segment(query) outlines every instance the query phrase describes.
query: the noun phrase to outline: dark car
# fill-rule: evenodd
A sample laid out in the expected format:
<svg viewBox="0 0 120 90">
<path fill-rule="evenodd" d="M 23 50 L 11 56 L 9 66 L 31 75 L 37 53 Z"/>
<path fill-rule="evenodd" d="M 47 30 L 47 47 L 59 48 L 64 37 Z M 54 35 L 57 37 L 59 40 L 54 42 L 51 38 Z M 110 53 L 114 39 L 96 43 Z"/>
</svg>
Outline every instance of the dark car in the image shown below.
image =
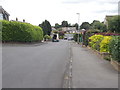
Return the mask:
<svg viewBox="0 0 120 90">
<path fill-rule="evenodd" d="M 58 41 L 57 36 L 58 35 L 54 34 L 52 40 L 52 42 L 59 42 L 59 39 Z"/>
</svg>

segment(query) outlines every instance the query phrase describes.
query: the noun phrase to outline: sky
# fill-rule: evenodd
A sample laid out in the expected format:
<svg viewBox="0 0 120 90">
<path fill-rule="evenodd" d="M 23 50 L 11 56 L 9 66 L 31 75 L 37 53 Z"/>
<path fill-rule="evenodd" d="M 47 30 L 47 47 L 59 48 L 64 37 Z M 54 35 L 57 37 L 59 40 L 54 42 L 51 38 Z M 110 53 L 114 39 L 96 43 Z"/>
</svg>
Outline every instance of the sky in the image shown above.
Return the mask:
<svg viewBox="0 0 120 90">
<path fill-rule="evenodd" d="M 0 6 L 2 6 L 10 15 L 10 20 L 15 20 L 16 18 L 17 17 L 19 21 L 23 21 L 21 20 L 25 19 L 25 21 L 34 25 L 38 25 L 42 23 L 44 20 L 48 20 L 51 24 L 53 26 L 57 23 L 61 24 L 62 21 L 65 20 L 72 24 L 79 23 L 79 25 L 83 22 L 87 22 L 92 23 L 94 19 L 95 20 L 104 21 L 106 15 L 117 15 L 118 13 L 118 3 L 120 0 L 0 0 Z M 80 13 L 79 16 L 75 13 Z"/>
</svg>

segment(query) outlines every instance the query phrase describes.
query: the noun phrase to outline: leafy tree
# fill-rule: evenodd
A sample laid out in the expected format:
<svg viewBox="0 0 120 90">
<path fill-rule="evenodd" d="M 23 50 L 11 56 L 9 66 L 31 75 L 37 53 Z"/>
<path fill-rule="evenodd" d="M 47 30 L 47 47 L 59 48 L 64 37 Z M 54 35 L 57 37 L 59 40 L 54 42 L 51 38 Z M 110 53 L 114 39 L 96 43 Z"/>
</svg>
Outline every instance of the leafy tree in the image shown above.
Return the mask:
<svg viewBox="0 0 120 90">
<path fill-rule="evenodd" d="M 108 20 L 108 28 L 110 31 L 120 33 L 120 15 L 116 16 L 115 16 Z"/>
<path fill-rule="evenodd" d="M 90 25 L 88 22 L 83 22 L 80 27 L 80 29 L 82 29 L 89 30 L 91 26 Z"/>
<path fill-rule="evenodd" d="M 104 25 L 104 23 L 99 22 L 101 21 L 95 20 L 94 20 L 92 24 L 91 22 L 92 29 L 96 29 L 101 31 L 102 32 L 106 32 L 107 28 L 106 29 L 106 25 Z"/>
<path fill-rule="evenodd" d="M 38 25 L 41 27 L 42 27 L 44 34 L 45 35 L 50 35 L 52 30 L 51 25 L 49 21 L 45 20 L 46 21 L 42 22 L 43 23 Z"/>
<path fill-rule="evenodd" d="M 60 26 L 64 27 L 68 27 L 69 26 L 67 21 L 62 21 L 62 25 Z"/>
<path fill-rule="evenodd" d="M 55 23 L 55 29 L 57 29 L 61 27 L 62 26 L 57 23 Z"/>
</svg>

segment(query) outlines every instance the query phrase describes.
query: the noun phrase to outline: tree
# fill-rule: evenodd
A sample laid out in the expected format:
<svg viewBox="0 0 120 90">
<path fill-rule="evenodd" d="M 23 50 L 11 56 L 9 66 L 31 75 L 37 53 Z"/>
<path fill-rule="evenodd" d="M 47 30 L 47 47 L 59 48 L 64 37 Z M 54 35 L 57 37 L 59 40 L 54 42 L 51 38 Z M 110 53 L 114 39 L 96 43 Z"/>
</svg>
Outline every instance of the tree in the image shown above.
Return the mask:
<svg viewBox="0 0 120 90">
<path fill-rule="evenodd" d="M 108 20 L 108 28 L 110 31 L 120 33 L 120 15 L 116 16 L 115 16 Z"/>
<path fill-rule="evenodd" d="M 107 30 L 106 25 L 105 24 L 100 22 L 101 21 L 95 20 L 94 20 L 92 24 L 91 22 L 92 29 L 96 29 L 101 31 L 102 32 L 106 32 Z"/>
<path fill-rule="evenodd" d="M 77 28 L 75 29 L 78 30 L 78 24 L 76 23 L 72 26 Z"/>
<path fill-rule="evenodd" d="M 62 25 L 60 26 L 64 27 L 68 27 L 69 26 L 67 21 L 62 21 Z"/>
<path fill-rule="evenodd" d="M 44 35 L 49 35 L 50 36 L 52 30 L 51 25 L 49 21 L 45 20 L 46 21 L 42 22 L 43 23 L 38 25 L 43 29 Z"/>
<path fill-rule="evenodd" d="M 89 30 L 91 26 L 90 25 L 88 22 L 83 22 L 80 27 L 80 29 L 82 29 Z"/>
<path fill-rule="evenodd" d="M 55 23 L 55 29 L 57 29 L 61 27 L 62 26 L 57 23 Z"/>
</svg>

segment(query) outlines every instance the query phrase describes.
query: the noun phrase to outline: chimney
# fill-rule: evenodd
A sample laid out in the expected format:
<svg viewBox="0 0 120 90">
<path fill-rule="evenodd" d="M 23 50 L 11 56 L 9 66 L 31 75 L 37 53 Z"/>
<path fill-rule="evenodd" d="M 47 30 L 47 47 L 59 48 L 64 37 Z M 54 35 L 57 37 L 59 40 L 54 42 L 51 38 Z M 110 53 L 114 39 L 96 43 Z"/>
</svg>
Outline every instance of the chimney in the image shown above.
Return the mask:
<svg viewBox="0 0 120 90">
<path fill-rule="evenodd" d="M 18 18 L 16 18 L 16 21 L 18 21 Z"/>
<path fill-rule="evenodd" d="M 25 22 L 25 19 L 23 19 L 23 22 Z"/>
</svg>

